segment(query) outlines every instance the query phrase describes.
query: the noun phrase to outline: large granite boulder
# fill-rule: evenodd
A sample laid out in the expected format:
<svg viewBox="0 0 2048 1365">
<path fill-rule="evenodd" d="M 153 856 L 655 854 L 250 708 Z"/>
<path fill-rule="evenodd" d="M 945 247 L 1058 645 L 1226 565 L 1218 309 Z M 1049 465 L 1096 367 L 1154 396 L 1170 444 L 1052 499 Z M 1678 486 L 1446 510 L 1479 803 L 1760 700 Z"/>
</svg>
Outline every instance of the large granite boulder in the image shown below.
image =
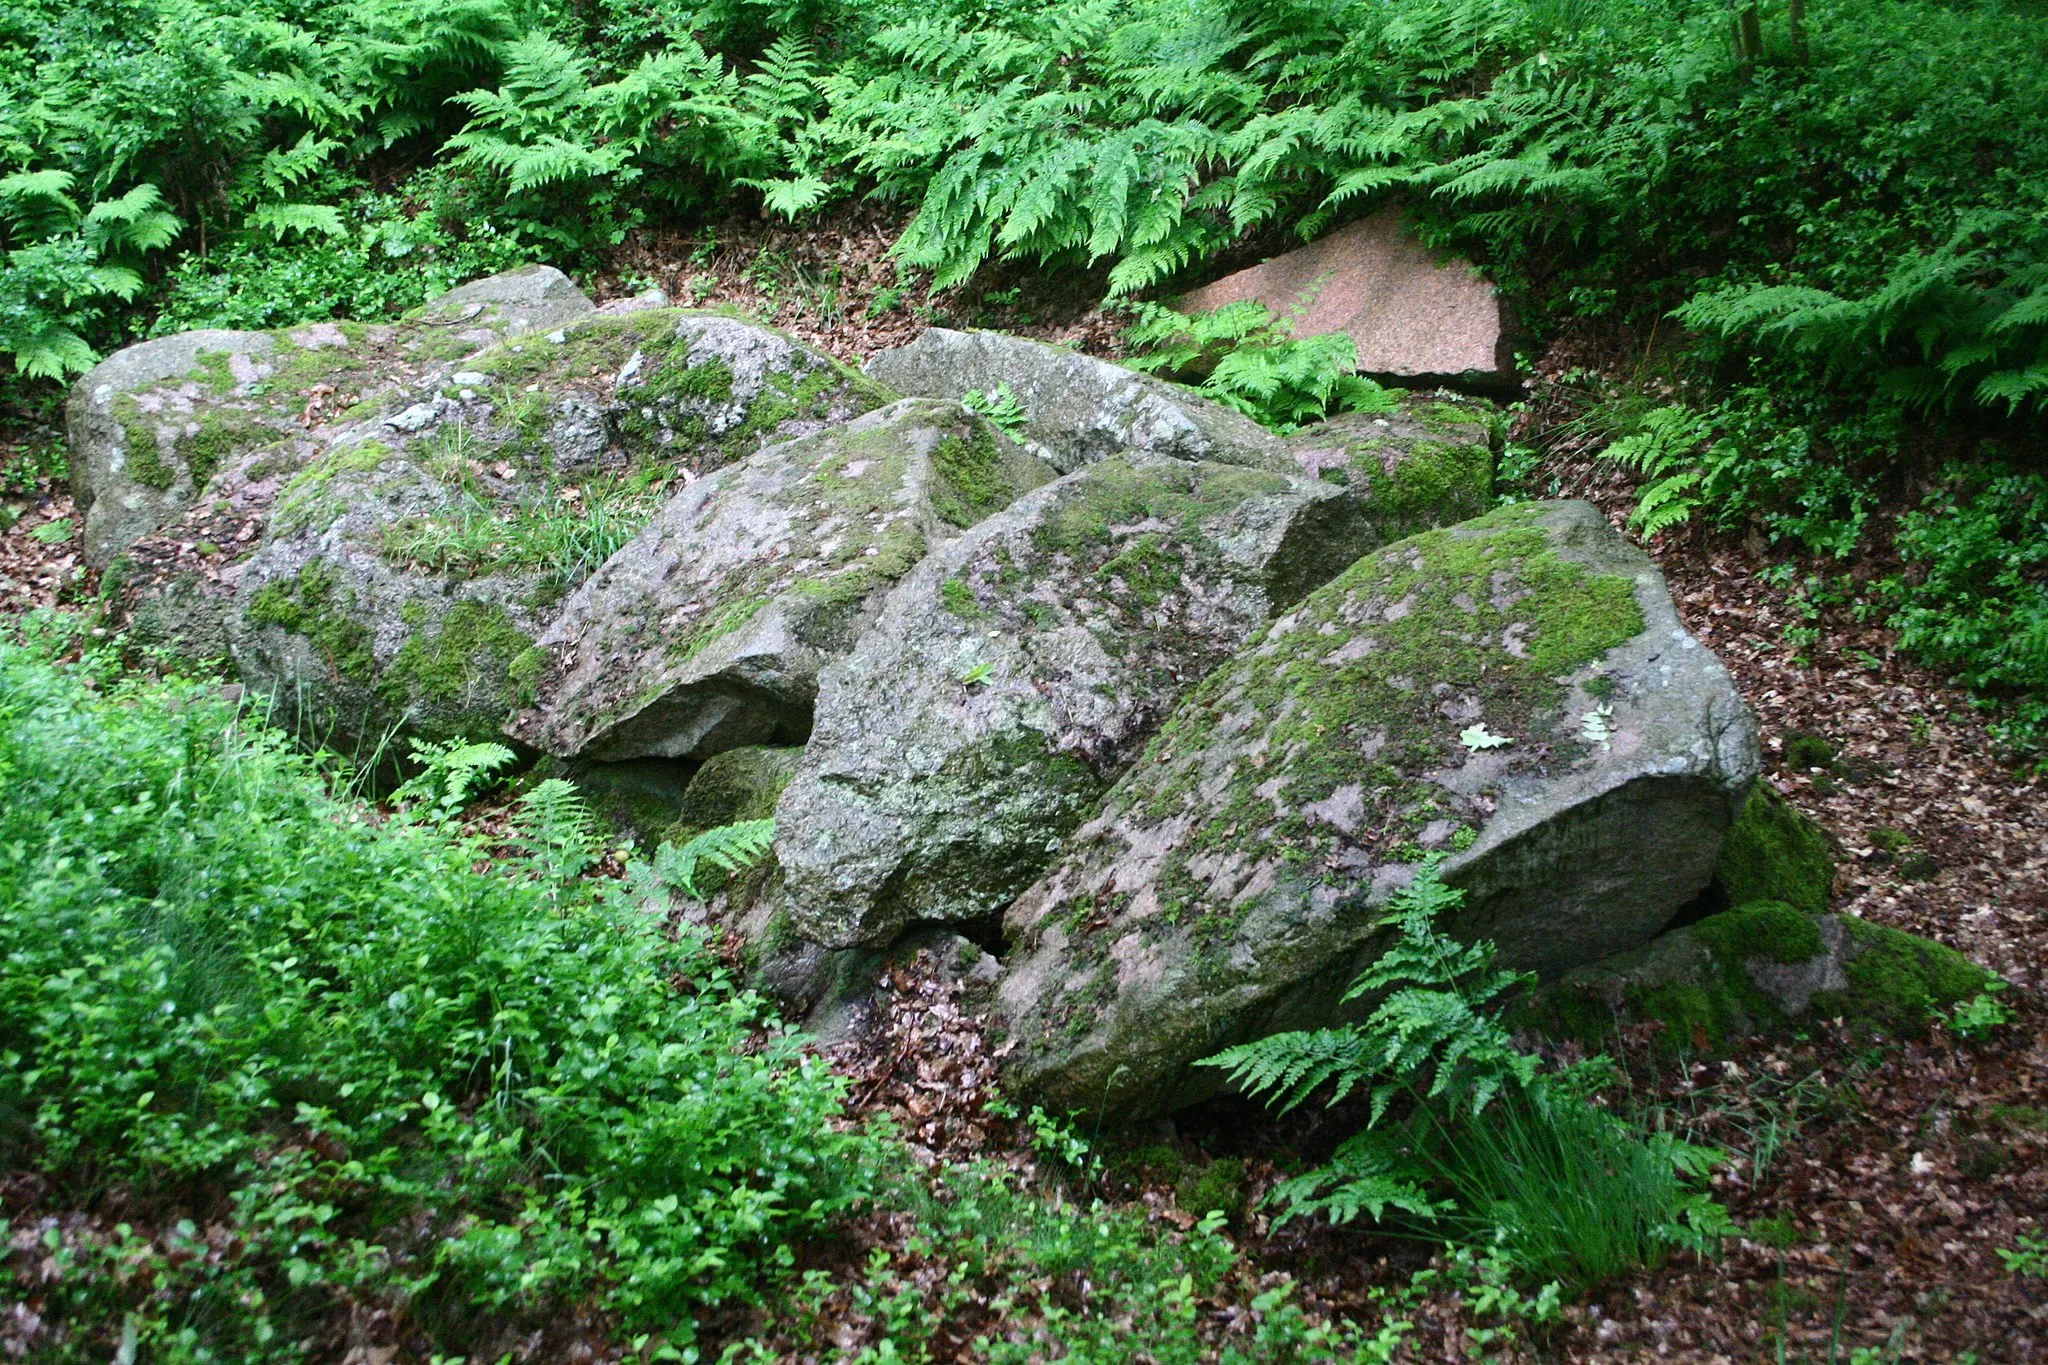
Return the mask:
<svg viewBox="0 0 2048 1365">
<path fill-rule="evenodd" d="M 1419 387 L 1445 384 L 1482 392 L 1511 392 L 1519 385 L 1513 349 L 1519 333 L 1492 285 L 1468 263 L 1434 254 L 1413 237 L 1398 209 L 1389 209 L 1334 231 L 1310 244 L 1192 291 L 1174 304 L 1184 313 L 1206 312 L 1244 300 L 1257 300 L 1301 337 L 1344 331 L 1356 345 L 1359 372 L 1389 383 Z"/>
<path fill-rule="evenodd" d="M 1227 658 L 1277 613 L 1375 544 L 1368 507 L 1347 490 L 1295 476 L 1229 465 L 1119 455 L 1034 492 L 929 557 L 897 590 L 852 655 L 822 675 L 815 728 L 798 773 L 779 806 L 777 848 L 791 920 L 802 936 L 830 947 L 886 943 L 911 921 L 961 922 L 994 916 L 1045 865 L 1185 689 Z"/>
<path fill-rule="evenodd" d="M 397 324 L 314 323 L 271 331 L 194 331 L 146 341 L 113 354 L 76 383 L 66 408 L 72 487 L 85 516 L 85 548 L 89 562 L 101 568 L 145 536 L 175 521 L 217 481 L 240 494 L 242 465 L 261 452 L 278 470 L 300 464 L 323 444 L 318 429 L 382 394 L 444 370 L 472 352 L 535 327 L 559 328 L 594 307 L 559 270 L 533 267 L 465 284 Z M 211 510 L 220 492 L 207 496 L 208 517 L 179 540 L 234 544 L 243 517 Z"/>
<path fill-rule="evenodd" d="M 1467 893 L 1452 933 L 1496 942 L 1503 964 L 1551 976 L 1648 941 L 1703 889 L 1760 766 L 1755 726 L 1726 669 L 1681 626 L 1659 573 L 1586 503 L 1519 504 L 1454 528 L 1420 534 L 1367 556 L 1285 615 L 1188 695 L 1054 867 L 1011 906 L 1004 925 L 1013 946 L 997 1013 L 1012 1042 L 1011 1083 L 1053 1105 L 1130 1118 L 1172 1109 L 1213 1089 L 1215 1073 L 1190 1064 L 1236 1042 L 1343 1018 L 1342 991 L 1384 945 L 1374 920 L 1426 853 L 1444 852 L 1446 878 Z"/>
<path fill-rule="evenodd" d="M 533 703 L 546 656 L 537 643 L 567 597 L 680 486 L 778 440 L 797 436 L 873 407 L 884 395 L 860 375 L 777 332 L 723 316 L 654 309 L 594 317 L 545 333 L 531 329 L 387 399 L 331 436 L 328 446 L 269 492 L 260 550 L 219 573 L 223 636 L 244 681 L 278 698 L 292 723 L 341 748 L 363 748 L 401 727 L 418 736 L 493 734 L 513 710 Z M 187 601 L 177 603 L 190 631 L 201 613 Z"/>
<path fill-rule="evenodd" d="M 1206 399 L 1187 388 L 1074 351 L 1000 333 L 928 328 L 909 345 L 877 353 L 866 365 L 866 374 L 902 394 L 959 400 L 975 392 L 993 394 L 1003 384 L 1024 410 L 1016 436 L 1057 470 L 1066 474 L 1118 453 L 1141 452 L 1178 458 L 1283 470 L 1290 467 L 1281 440 L 1245 416 Z"/>
<path fill-rule="evenodd" d="M 516 720 L 511 733 L 552 754 L 614 761 L 652 756 L 702 758 L 739 745 L 801 742 L 808 733 L 819 668 L 851 648 L 884 594 L 936 546 L 1052 477 L 1050 469 L 958 403 L 908 398 L 816 435 L 781 444 L 688 488 L 574 595 L 541 643 L 552 658 L 534 707 Z"/>
</svg>

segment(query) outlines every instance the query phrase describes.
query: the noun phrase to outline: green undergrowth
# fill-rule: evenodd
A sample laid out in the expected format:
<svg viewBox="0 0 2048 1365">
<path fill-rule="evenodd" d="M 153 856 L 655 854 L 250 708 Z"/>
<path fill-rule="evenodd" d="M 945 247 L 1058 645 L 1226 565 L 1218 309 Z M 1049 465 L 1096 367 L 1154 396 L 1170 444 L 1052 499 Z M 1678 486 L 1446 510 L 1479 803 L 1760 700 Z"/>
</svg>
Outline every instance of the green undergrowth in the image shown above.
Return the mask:
<svg viewBox="0 0 2048 1365">
<path fill-rule="evenodd" d="M 1589 1102 L 1586 1091 L 1611 1077 L 1611 1063 L 1600 1057 L 1556 1073 L 1543 1071 L 1535 1054 L 1518 1047 L 1503 1017 L 1508 1002 L 1531 978 L 1495 967 L 1491 942 L 1456 942 L 1437 923 L 1462 904 L 1463 892 L 1445 885 L 1432 858 L 1390 900 L 1379 922 L 1393 938 L 1381 956 L 1354 980 L 1344 999 L 1374 1002 L 1360 1023 L 1276 1035 L 1229 1049 L 1202 1064 L 1222 1069 L 1246 1093 L 1284 1111 L 1316 1098 L 1334 1107 L 1356 1091 L 1370 1101 L 1362 1127 L 1339 1144 L 1328 1163 L 1280 1182 L 1268 1199 L 1284 1218 L 1323 1217 L 1342 1224 L 1362 1218 L 1391 1228 L 1444 1230 L 1468 1244 L 1496 1249 L 1525 1276 L 1582 1289 L 1663 1261 L 1677 1248 L 1708 1255 L 1732 1226 L 1725 1211 L 1697 1186 L 1728 1154 L 1691 1144 Z"/>
<path fill-rule="evenodd" d="M 660 469 L 650 467 L 624 474 L 600 476 L 577 482 L 549 480 L 517 497 L 498 502 L 467 490 L 455 492 L 446 511 L 404 518 L 381 527 L 379 545 L 382 556 L 391 563 L 466 578 L 509 572 L 533 573 L 538 579 L 532 591 L 543 602 L 558 601 L 642 531 L 662 503 L 667 485 Z"/>
<path fill-rule="evenodd" d="M 1357 352 L 1352 338 L 1342 331 L 1297 338 L 1289 327 L 1303 308 L 1277 319 L 1257 300 L 1243 300 L 1206 313 L 1188 316 L 1158 304 L 1137 304 L 1135 321 L 1125 330 L 1124 341 L 1135 349 L 1129 363 L 1141 370 L 1177 375 L 1197 371 L 1202 393 L 1284 435 L 1342 412 L 1392 412 L 1399 396 L 1357 373 Z"/>
<path fill-rule="evenodd" d="M 499 744 L 420 744 L 418 774 L 379 808 L 345 795 L 350 775 L 299 750 L 211 683 L 125 673 L 73 617 L 29 617 L 0 647 L 0 1157 L 33 1180 L 29 1216 L 44 1217 L 32 1358 L 186 1365 L 312 1361 L 367 1311 L 443 1359 L 490 1357 L 559 1329 L 608 1337 L 632 1359 L 748 1359 L 831 1350 L 849 1318 L 867 1324 L 873 1360 L 931 1362 L 947 1337 L 984 1362 L 1142 1358 L 1169 1365 L 1225 1360 L 1390 1362 L 1425 1298 L 1463 1305 L 1475 1331 L 1501 1341 L 1556 1316 L 1555 1291 L 1525 1296 L 1500 1258 L 1458 1249 L 1343 1323 L 1309 1312 L 1286 1276 L 1253 1274 L 1214 1214 L 1184 1230 L 1089 1193 L 1087 1170 L 1023 1175 L 995 1163 L 925 1165 L 883 1127 L 847 1122 L 847 1085 L 690 935 L 664 928 L 657 868 L 588 880 L 596 828 L 567 781 L 529 778 L 487 835 L 465 833 L 462 813 L 515 759 Z M 869 1257 L 843 1254 L 875 1210 L 892 1233 Z M 1228 1203 L 1228 1171 L 1189 1190 L 1193 1203 Z M 704 806 L 758 803 L 757 782 Z"/>
<path fill-rule="evenodd" d="M 691 940 L 669 941 L 616 885 L 477 871 L 480 848 L 424 808 L 386 819 L 330 794 L 321 768 L 203 684 L 119 678 L 93 663 L 54 668 L 14 645 L 0 652 L 0 1049 L 0 1139 L 12 1168 L 37 1170 L 51 1197 L 86 1208 L 115 1190 L 153 1279 L 82 1264 L 49 1308 L 71 1359 L 129 1336 L 124 1359 L 298 1360 L 309 1323 L 360 1295 L 397 1303 L 451 1350 L 490 1328 L 595 1304 L 627 1326 L 682 1343 L 710 1307 L 757 1299 L 786 1276 L 789 1240 L 819 1229 L 866 1191 L 875 1140 L 834 1126 L 845 1084 L 778 1030 Z M 182 1257 L 183 1218 L 219 1223 L 235 1249 L 225 1255 Z"/>
</svg>

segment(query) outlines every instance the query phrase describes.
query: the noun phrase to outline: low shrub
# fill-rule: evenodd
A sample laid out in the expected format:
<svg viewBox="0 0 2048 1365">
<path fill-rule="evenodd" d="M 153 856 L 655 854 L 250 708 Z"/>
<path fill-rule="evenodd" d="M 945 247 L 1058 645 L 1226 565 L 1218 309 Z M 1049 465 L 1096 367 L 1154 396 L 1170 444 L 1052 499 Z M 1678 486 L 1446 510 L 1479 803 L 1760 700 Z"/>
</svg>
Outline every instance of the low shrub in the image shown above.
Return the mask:
<svg viewBox="0 0 2048 1365">
<path fill-rule="evenodd" d="M 56 1343 L 105 1356 L 124 1331 L 153 1359 L 296 1359 L 310 1324 L 342 1297 L 392 1301 L 454 1350 L 481 1332 L 580 1305 L 680 1344 L 712 1305 L 756 1299 L 788 1272 L 792 1244 L 854 1204 L 878 1167 L 872 1138 L 838 1124 L 844 1085 L 689 938 L 674 942 L 619 883 L 574 881 L 579 823 L 557 789 L 519 815 L 535 857 L 490 871 L 486 850 L 444 820 L 450 802 L 425 798 L 388 816 L 331 795 L 326 772 L 205 683 L 121 679 L 91 662 L 54 667 L 46 650 L 0 643 L 0 1148 L 11 1168 L 36 1170 L 59 1207 L 123 1209 L 119 1236 L 66 1248 L 79 1264 L 52 1316 Z"/>
</svg>

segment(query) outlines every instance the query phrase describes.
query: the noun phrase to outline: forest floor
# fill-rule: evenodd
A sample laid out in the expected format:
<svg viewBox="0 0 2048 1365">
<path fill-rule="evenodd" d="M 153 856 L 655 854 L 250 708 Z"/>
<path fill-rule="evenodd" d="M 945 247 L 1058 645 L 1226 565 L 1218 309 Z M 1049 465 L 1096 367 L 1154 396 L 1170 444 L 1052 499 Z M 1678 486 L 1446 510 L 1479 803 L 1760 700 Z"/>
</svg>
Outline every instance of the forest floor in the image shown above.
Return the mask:
<svg viewBox="0 0 2048 1365">
<path fill-rule="evenodd" d="M 2048 1228 L 2048 810 L 2042 787 L 2003 768 L 1967 695 L 1893 653 L 1889 633 L 1839 606 L 1817 606 L 1770 569 L 1786 560 L 1759 536 L 1682 530 L 1650 543 L 1688 626 L 1728 664 L 1763 726 L 1768 781 L 1827 830 L 1838 852 L 1835 909 L 1941 940 L 2008 978 L 2015 1021 L 1974 1043 L 1937 1026 L 1922 1040 L 1870 1040 L 1818 1019 L 1794 1036 L 1743 1040 L 1709 1057 L 1640 1029 L 1620 1041 L 1635 1100 L 1743 1157 L 1716 1179 L 1716 1193 L 1747 1231 L 1711 1263 L 1684 1257 L 1595 1291 L 1537 1339 L 1489 1358 L 1564 1361 L 1798 1362 L 1961 1361 L 2009 1365 L 2048 1357 L 2048 1274 L 2015 1274 L 1997 1254 Z M 633 239 L 590 285 L 603 298 L 660 283 L 680 303 L 734 305 L 763 315 L 851 361 L 907 340 L 928 322 L 999 327 L 1112 354 L 1117 321 L 1091 306 L 1101 282 L 1067 277 L 1048 293 L 1024 275 L 969 304 L 959 293 L 903 308 L 886 254 L 894 225 L 878 214 L 853 213 L 826 227 L 779 231 L 741 223 L 714 235 Z M 1235 1102 L 1214 1102 L 1137 1136 L 1102 1135 L 1108 1175 L 1067 1178 L 1079 1193 L 1132 1202 L 1182 1227 L 1193 1221 L 1133 1155 L 1142 1145 L 1243 1162 L 1246 1197 L 1233 1229 L 1255 1287 L 1287 1273 L 1319 1313 L 1372 1319 L 1374 1289 L 1407 1281 L 1429 1250 L 1350 1229 L 1273 1224 L 1255 1205 L 1289 1157 L 1326 1154 L 1346 1116 L 1304 1113 L 1279 1121 Z M 1023 1126 L 986 1108 L 994 1064 L 957 988 L 919 970 L 898 970 L 881 982 L 872 1028 L 836 1052 L 861 1113 L 885 1113 L 933 1160 L 979 1154 L 1030 1169 L 1037 1161 Z M 1624 373 L 1632 358 L 1613 342 L 1556 342 L 1541 360 L 1514 435 L 1544 452 L 1528 492 L 1591 499 L 1619 526 L 1631 505 L 1630 485 L 1571 434 L 1586 371 Z M 88 599 L 93 588 L 70 541 L 45 528 L 75 516 L 67 492 L 46 478 L 0 494 L 0 613 Z M 942 1270 L 925 1262 L 906 1216 L 878 1210 L 824 1255 L 841 1266 L 880 1258 L 937 1296 Z M 795 1360 L 859 1348 L 880 1330 L 848 1292 L 828 1301 L 829 1340 L 778 1340 L 778 1323 L 731 1322 Z M 1475 1359 L 1471 1318 L 1436 1300 L 1422 1305 L 1402 1359 Z M 933 1345 L 940 1360 L 977 1331 L 973 1301 L 948 1313 Z M 20 468 L 53 433 L 17 432 L 0 468 Z M 1862 582 L 1891 567 L 1875 558 L 1827 564 L 1826 573 Z M 1214 1303 L 1219 1333 L 1251 1297 L 1239 1283 Z M 1787 627 L 1819 630 L 1811 644 L 1787 640 Z"/>
</svg>

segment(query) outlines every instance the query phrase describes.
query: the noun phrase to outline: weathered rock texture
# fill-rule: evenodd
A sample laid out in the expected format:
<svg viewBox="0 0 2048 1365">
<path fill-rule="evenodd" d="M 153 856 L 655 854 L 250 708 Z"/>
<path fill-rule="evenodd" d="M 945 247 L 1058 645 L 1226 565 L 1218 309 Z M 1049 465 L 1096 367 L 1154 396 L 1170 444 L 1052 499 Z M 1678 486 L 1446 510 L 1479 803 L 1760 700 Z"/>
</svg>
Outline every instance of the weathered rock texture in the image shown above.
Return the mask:
<svg viewBox="0 0 2048 1365">
<path fill-rule="evenodd" d="M 1182 297 L 1175 306 L 1187 313 L 1206 312 L 1242 300 L 1256 300 L 1303 337 L 1343 331 L 1355 342 L 1361 373 L 1402 385 L 1449 384 L 1493 393 L 1516 388 L 1513 323 L 1490 283 L 1466 262 L 1436 255 L 1412 238 L 1398 210 L 1389 209 L 1337 230 L 1311 244 L 1213 282 Z"/>
<path fill-rule="evenodd" d="M 561 271 L 543 264 L 516 269 L 466 284 L 434 298 L 420 312 L 429 326 L 451 330 L 473 350 L 508 337 L 563 328 L 595 310 L 591 301 Z"/>
<path fill-rule="evenodd" d="M 1305 428 L 1286 439 L 1289 451 L 1304 474 L 1354 490 L 1366 500 L 1384 543 L 1423 530 L 1478 516 L 1492 505 L 1494 458 L 1491 438 L 1497 410 L 1484 400 L 1438 392 L 1402 394 L 1398 410 L 1384 414 L 1350 413 Z"/>
<path fill-rule="evenodd" d="M 996 914 L 1048 861 L 1180 695 L 1288 605 L 1375 544 L 1367 507 L 1350 492 L 1295 476 L 1217 464 L 1116 456 L 1044 487 L 934 554 L 891 596 L 881 617 L 846 662 L 823 676 L 816 728 L 797 778 L 779 806 L 778 849 L 792 921 L 802 934 L 832 947 L 887 943 L 908 921 L 966 921 Z"/>
<path fill-rule="evenodd" d="M 937 545 L 1052 477 L 1050 469 L 957 403 L 910 398 L 818 435 L 780 445 L 686 490 L 572 598 L 543 643 L 553 656 L 535 708 L 516 722 L 513 733 L 551 753 L 614 760 L 646 756 L 705 757 L 739 745 L 802 740 L 809 730 L 818 669 L 851 647 L 884 593 Z"/>
<path fill-rule="evenodd" d="M 1516 505 L 1458 527 L 1418 535 L 1366 557 L 1282 618 L 1187 697 L 1053 869 L 1016 901 L 1005 921 L 1015 946 L 1000 996 L 1000 1020 L 1014 1041 L 1011 1081 L 1052 1104 L 1128 1118 L 1173 1108 L 1212 1089 L 1214 1074 L 1189 1065 L 1231 1043 L 1341 1018 L 1340 993 L 1383 946 L 1374 925 L 1379 907 L 1427 851 L 1447 850 L 1446 878 L 1468 894 L 1453 933 L 1495 940 L 1503 963 L 1552 975 L 1647 941 L 1710 881 L 1717 852 L 1759 769 L 1754 723 L 1724 668 L 1681 627 L 1657 570 L 1582 502 Z"/>
<path fill-rule="evenodd" d="M 139 343 L 112 355 L 77 383 L 66 410 L 74 492 L 85 511 L 87 560 L 102 567 L 138 540 L 175 520 L 217 481 L 239 495 L 246 471 L 238 467 L 260 452 L 273 472 L 301 464 L 324 444 L 317 429 L 378 398 L 502 339 L 536 327 L 561 327 L 593 308 L 565 276 L 549 267 L 535 267 L 474 282 L 443 296 L 399 324 L 317 323 L 265 332 L 195 331 Z M 245 518 L 213 509 L 219 490 L 205 498 L 206 514 L 180 540 L 231 545 Z"/>
<path fill-rule="evenodd" d="M 270 496 L 260 551 L 220 575 L 232 595 L 221 630 L 246 682 L 279 698 L 296 725 L 347 750 L 401 727 L 419 735 L 492 734 L 515 708 L 532 704 L 545 656 L 536 643 L 567 595 L 651 516 L 669 484 L 728 464 L 773 439 L 796 436 L 872 407 L 882 394 L 861 376 L 775 332 L 722 316 L 660 309 L 587 318 L 567 328 L 527 332 L 384 398 L 376 411 L 350 423 Z"/>
<path fill-rule="evenodd" d="M 867 375 L 903 394 L 958 400 L 973 392 L 992 393 L 1003 383 L 1025 411 L 1018 438 L 1060 472 L 1068 473 L 1118 453 L 1134 452 L 1271 469 L 1288 469 L 1286 449 L 1278 438 L 1248 418 L 1179 386 L 1073 351 L 999 333 L 928 328 L 909 345 L 879 353 L 866 364 Z"/>
</svg>

